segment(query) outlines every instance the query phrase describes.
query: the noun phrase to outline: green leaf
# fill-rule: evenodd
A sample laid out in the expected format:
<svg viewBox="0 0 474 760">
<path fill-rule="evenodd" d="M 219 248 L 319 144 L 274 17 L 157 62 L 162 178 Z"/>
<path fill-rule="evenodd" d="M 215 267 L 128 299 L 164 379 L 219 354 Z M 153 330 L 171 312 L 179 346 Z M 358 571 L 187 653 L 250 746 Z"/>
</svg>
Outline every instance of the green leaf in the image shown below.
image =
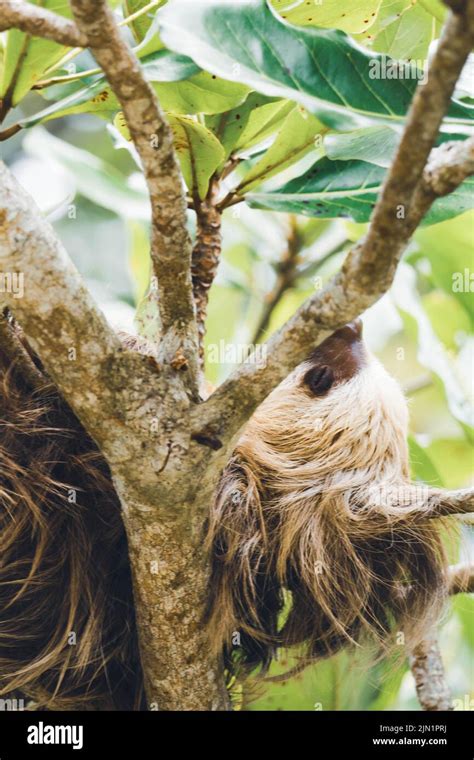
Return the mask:
<svg viewBox="0 0 474 760">
<path fill-rule="evenodd" d="M 70 172 L 76 184 L 77 191 L 95 203 L 125 218 L 149 221 L 150 217 L 150 205 L 147 192 L 138 190 L 129 186 L 127 178 L 109 164 L 85 150 L 77 148 L 41 129 L 33 131 L 26 136 L 23 144 L 26 151 L 31 154 L 41 157 L 47 155 L 56 163 Z"/>
<path fill-rule="evenodd" d="M 157 84 L 155 79 L 154 88 L 161 105 L 167 111 L 182 114 L 217 114 L 230 110 L 243 103 L 249 92 L 249 88 L 238 83 L 226 81 L 212 74 L 202 71 L 183 81 L 169 83 Z"/>
<path fill-rule="evenodd" d="M 247 105 L 251 109 L 249 118 L 236 143 L 234 152 L 239 153 L 248 153 L 253 147 L 257 148 L 277 131 L 287 116 L 294 109 L 294 102 L 285 100 L 279 100 L 258 106 L 263 96 L 258 93 L 252 93 L 249 97 Z M 255 108 L 251 107 L 255 103 Z"/>
<path fill-rule="evenodd" d="M 297 213 L 307 216 L 326 218 L 348 217 L 359 223 L 368 222 L 385 177 L 385 169 L 376 165 L 361 161 L 332 161 L 325 156 L 312 165 L 302 176 L 292 180 L 279 189 L 268 192 L 254 192 L 247 195 L 246 200 L 252 208 L 263 208 L 290 213 Z M 439 199 L 435 202 L 424 219 L 422 224 L 434 224 L 458 215 L 467 209 L 474 207 L 474 178 L 469 178 L 450 195 Z"/>
<path fill-rule="evenodd" d="M 332 160 L 350 160 L 355 159 L 376 164 L 382 167 L 388 168 L 399 142 L 399 133 L 391 128 L 383 126 L 373 126 L 345 133 L 331 132 L 324 137 L 324 146 L 327 156 Z"/>
<path fill-rule="evenodd" d="M 350 160 L 355 159 L 373 163 L 385 168 L 389 167 L 397 149 L 401 133 L 387 126 L 374 126 L 346 132 L 329 132 L 324 139 L 324 146 L 328 157 L 332 160 Z M 466 139 L 462 136 L 454 134 L 440 133 L 436 144 L 441 144 L 446 141 Z"/>
<path fill-rule="evenodd" d="M 76 90 L 66 97 L 52 104 L 46 108 L 20 121 L 20 125 L 25 129 L 47 121 L 69 115 L 81 113 L 93 113 L 109 116 L 115 114 L 120 108 L 118 100 L 107 85 L 105 77 L 97 74 L 87 86 L 83 87 L 78 84 Z M 142 67 L 148 80 L 154 82 L 175 82 L 193 75 L 200 70 L 190 58 L 163 50 L 152 54 L 141 61 Z"/>
<path fill-rule="evenodd" d="M 372 46 L 374 50 L 386 53 L 395 59 L 411 59 L 426 64 L 429 47 L 432 41 L 439 38 L 442 24 L 422 7 L 418 5 L 414 5 L 400 16 L 397 20 L 388 26 L 375 38 Z"/>
<path fill-rule="evenodd" d="M 433 39 L 439 37 L 441 26 L 445 18 L 447 10 L 446 6 L 438 0 L 418 0 L 417 4 L 409 0 L 383 0 L 375 24 L 355 37 L 364 45 L 376 50 L 404 60 L 411 59 L 426 62 L 427 55 L 429 46 Z"/>
<path fill-rule="evenodd" d="M 3 74 L 0 89 L 0 97 L 8 99 L 14 107 L 18 104 L 40 78 L 45 70 L 60 60 L 67 48 L 56 43 L 42 38 L 32 36 L 15 29 L 7 31 Z M 67 0 L 31 0 L 33 4 L 40 5 L 44 8 L 65 17 L 71 17 L 71 11 Z"/>
<path fill-rule="evenodd" d="M 359 34 L 354 35 L 354 38 L 366 47 L 372 47 L 376 42 L 379 37 L 390 24 L 396 24 L 403 14 L 410 10 L 413 6 L 412 0 L 382 0 L 375 22 L 369 29 Z"/>
<path fill-rule="evenodd" d="M 169 115 L 168 119 L 174 134 L 174 144 L 176 152 L 180 161 L 182 173 L 189 191 L 193 195 L 197 192 L 200 198 L 204 199 L 207 193 L 211 176 L 224 159 L 224 149 L 215 136 L 202 125 L 190 118 L 183 116 L 175 116 Z"/>
<path fill-rule="evenodd" d="M 312 26 L 328 28 L 336 28 L 351 33 L 359 33 L 369 29 L 374 22 L 381 4 L 381 0 L 327 0 L 321 3 L 307 2 L 307 0 L 271 0 L 273 7 L 289 23 L 302 26 Z"/>
<path fill-rule="evenodd" d="M 244 176 L 237 189 L 238 194 L 251 191 L 255 186 L 277 174 L 298 161 L 308 153 L 316 148 L 315 140 L 324 128 L 322 124 L 305 110 L 297 105 L 286 118 L 273 143 L 260 160 Z"/>
<path fill-rule="evenodd" d="M 437 20 L 442 23 L 445 21 L 448 11 L 447 5 L 440 0 L 418 0 L 420 6 L 424 8 L 424 10 L 431 14 Z"/>
<path fill-rule="evenodd" d="M 401 126 L 417 84 L 410 65 L 399 63 L 397 79 L 381 78 L 391 59 L 362 48 L 343 32 L 335 30 L 295 28 L 280 20 L 276 14 L 260 0 L 236 0 L 231 3 L 176 0 L 160 10 L 157 16 L 163 41 L 169 48 L 190 56 L 203 68 L 225 79 L 246 84 L 253 89 L 267 95 L 291 99 L 301 104 L 328 126 L 344 131 L 383 122 L 395 126 Z M 463 125 L 472 125 L 474 109 L 454 100 L 449 111 L 450 120 Z"/>
<path fill-rule="evenodd" d="M 205 198 L 209 185 L 209 180 L 224 159 L 224 149 L 212 132 L 191 118 L 179 115 L 168 114 L 168 120 L 174 136 L 174 146 L 178 157 L 185 182 L 191 195 L 197 193 L 201 199 Z M 121 111 L 114 120 L 114 124 L 125 139 L 130 141 L 130 134 Z"/>
<path fill-rule="evenodd" d="M 226 153 L 226 158 L 232 153 L 237 153 L 242 150 L 247 151 L 252 147 L 260 144 L 275 133 L 289 112 L 294 108 L 294 104 L 290 101 L 266 97 L 259 93 L 252 92 L 242 104 L 236 108 L 219 115 L 211 115 L 206 117 L 206 126 L 211 129 L 223 145 Z"/>
</svg>

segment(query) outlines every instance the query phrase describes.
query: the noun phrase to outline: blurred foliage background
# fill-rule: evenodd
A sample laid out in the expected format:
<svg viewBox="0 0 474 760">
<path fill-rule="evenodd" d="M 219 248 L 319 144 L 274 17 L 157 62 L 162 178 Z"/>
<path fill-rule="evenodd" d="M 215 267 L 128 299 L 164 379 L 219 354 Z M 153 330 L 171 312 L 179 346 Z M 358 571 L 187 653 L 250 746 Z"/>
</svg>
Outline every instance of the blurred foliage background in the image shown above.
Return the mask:
<svg viewBox="0 0 474 760">
<path fill-rule="evenodd" d="M 413 477 L 434 485 L 451 489 L 472 484 L 474 458 L 473 449 L 472 378 L 474 349 L 472 297 L 473 279 L 474 211 L 468 211 L 449 220 L 419 229 L 406 253 L 390 293 L 364 315 L 364 331 L 368 345 L 403 386 L 411 404 L 410 447 Z M 116 128 L 99 113 L 72 114 L 18 134 L 0 146 L 2 155 L 48 217 L 113 326 L 133 332 L 135 310 L 147 290 L 149 279 L 148 204 L 144 180 L 135 160 L 118 139 Z M 338 270 L 349 246 L 363 235 L 367 226 L 347 219 L 319 219 L 250 208 L 244 202 L 224 212 L 222 261 L 211 293 L 206 348 L 245 345 L 263 341 L 289 318 L 301 303 Z M 255 710 L 331 710 L 419 709 L 406 661 L 372 663 L 365 652 L 345 652 L 282 683 L 251 682 L 233 689 L 237 708 Z M 413 3 L 390 1 L 391 15 L 378 16 L 369 28 L 359 32 L 360 12 L 349 30 L 359 42 L 402 59 L 425 58 L 438 34 L 445 10 L 437 0 Z M 466 594 L 453 598 L 443 622 L 441 645 L 449 682 L 458 709 L 473 709 L 474 598 Z M 472 528 L 466 523 L 448 540 L 451 561 L 467 560 L 473 545 Z M 49 105 L 40 95 L 31 91 L 9 117 L 9 122 L 28 117 Z M 222 381 L 234 367 L 230 351 L 229 355 L 207 364 L 208 379 L 214 385 Z M 75 63 L 84 71 L 94 65 L 89 53 L 82 53 Z M 293 662 L 290 654 L 274 666 L 272 674 L 284 671 Z M 194 234 L 195 216 L 190 211 L 189 226 Z M 275 0 L 274 5 L 283 12 L 285 4 Z M 51 100 L 65 95 L 47 93 Z M 297 16 L 294 24 L 306 21 Z M 286 266 L 291 251 L 291 267 Z"/>
</svg>

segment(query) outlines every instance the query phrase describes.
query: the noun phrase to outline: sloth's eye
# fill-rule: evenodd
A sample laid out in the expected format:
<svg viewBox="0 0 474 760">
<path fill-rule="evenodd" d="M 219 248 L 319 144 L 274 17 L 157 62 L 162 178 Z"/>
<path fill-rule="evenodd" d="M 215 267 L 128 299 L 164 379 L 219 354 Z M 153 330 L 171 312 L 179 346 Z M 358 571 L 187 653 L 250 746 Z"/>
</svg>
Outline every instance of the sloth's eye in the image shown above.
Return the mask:
<svg viewBox="0 0 474 760">
<path fill-rule="evenodd" d="M 303 382 L 314 395 L 320 396 L 325 394 L 331 387 L 334 381 L 334 374 L 331 368 L 327 366 L 319 366 L 311 369 L 306 373 L 303 379 Z"/>
</svg>

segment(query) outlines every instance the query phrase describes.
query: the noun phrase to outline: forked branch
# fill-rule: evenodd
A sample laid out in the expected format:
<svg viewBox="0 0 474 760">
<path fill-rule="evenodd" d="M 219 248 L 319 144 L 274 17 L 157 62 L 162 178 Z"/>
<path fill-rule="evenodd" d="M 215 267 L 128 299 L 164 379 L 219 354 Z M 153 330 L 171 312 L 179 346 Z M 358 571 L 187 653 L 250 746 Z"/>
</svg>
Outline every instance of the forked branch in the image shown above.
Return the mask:
<svg viewBox="0 0 474 760">
<path fill-rule="evenodd" d="M 112 11 L 104 0 L 71 0 L 71 5 L 78 27 L 87 38 L 90 48 L 121 105 L 131 135 L 142 163 L 150 195 L 152 210 L 152 227 L 151 254 L 154 273 L 157 279 L 159 308 L 162 332 L 160 351 L 163 362 L 187 370 L 188 384 L 192 391 L 196 390 L 198 368 L 198 341 L 191 280 L 191 241 L 187 228 L 187 205 L 181 173 L 174 150 L 172 132 L 151 86 L 148 82 L 134 53 L 121 35 Z"/>
</svg>

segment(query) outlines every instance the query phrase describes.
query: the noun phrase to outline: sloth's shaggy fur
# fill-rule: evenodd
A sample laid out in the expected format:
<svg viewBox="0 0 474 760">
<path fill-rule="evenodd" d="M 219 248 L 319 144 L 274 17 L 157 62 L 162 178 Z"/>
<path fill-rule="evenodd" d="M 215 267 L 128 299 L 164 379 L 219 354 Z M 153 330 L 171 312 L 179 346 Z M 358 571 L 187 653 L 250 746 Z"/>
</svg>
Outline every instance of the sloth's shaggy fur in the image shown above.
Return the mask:
<svg viewBox="0 0 474 760">
<path fill-rule="evenodd" d="M 306 643 L 308 660 L 329 655 L 367 631 L 385 644 L 392 630 L 403 630 L 408 642 L 417 642 L 440 610 L 445 592 L 442 551 L 435 528 L 402 508 L 374 506 L 370 488 L 375 485 L 397 485 L 408 480 L 406 437 L 407 406 L 396 384 L 376 361 L 354 350 L 354 343 L 335 336 L 327 354 L 324 345 L 271 394 L 249 423 L 224 472 L 210 516 L 208 544 L 213 554 L 208 616 L 210 636 L 217 654 L 224 647 L 232 667 L 232 635 L 239 631 L 246 666 L 268 665 L 277 647 Z M 144 704 L 126 539 L 117 499 L 106 462 L 51 382 L 32 388 L 0 348 L 0 696 L 22 696 L 43 709 L 143 709 Z M 282 623 L 286 592 L 291 592 L 291 607 Z"/>
<path fill-rule="evenodd" d="M 389 649 L 395 633 L 403 632 L 406 645 L 415 646 L 440 614 L 446 594 L 442 545 L 433 522 L 420 520 L 420 513 L 397 503 L 397 493 L 401 492 L 401 503 L 409 480 L 407 445 L 407 404 L 400 389 L 378 361 L 367 353 L 359 338 L 348 327 L 330 337 L 268 397 L 249 422 L 222 477 L 212 513 L 209 536 L 213 559 L 209 628 L 217 652 L 224 642 L 229 667 L 267 668 L 278 647 L 304 645 L 300 667 L 318 658 L 328 656 L 367 634 L 381 652 Z M 240 641 L 243 658 L 232 656 Z"/>
<path fill-rule="evenodd" d="M 135 709 L 142 704 L 142 677 L 138 654 L 127 547 L 117 499 L 106 463 L 78 421 L 50 382 L 33 390 L 0 348 L 0 696 L 18 696 L 40 709 Z"/>
</svg>

